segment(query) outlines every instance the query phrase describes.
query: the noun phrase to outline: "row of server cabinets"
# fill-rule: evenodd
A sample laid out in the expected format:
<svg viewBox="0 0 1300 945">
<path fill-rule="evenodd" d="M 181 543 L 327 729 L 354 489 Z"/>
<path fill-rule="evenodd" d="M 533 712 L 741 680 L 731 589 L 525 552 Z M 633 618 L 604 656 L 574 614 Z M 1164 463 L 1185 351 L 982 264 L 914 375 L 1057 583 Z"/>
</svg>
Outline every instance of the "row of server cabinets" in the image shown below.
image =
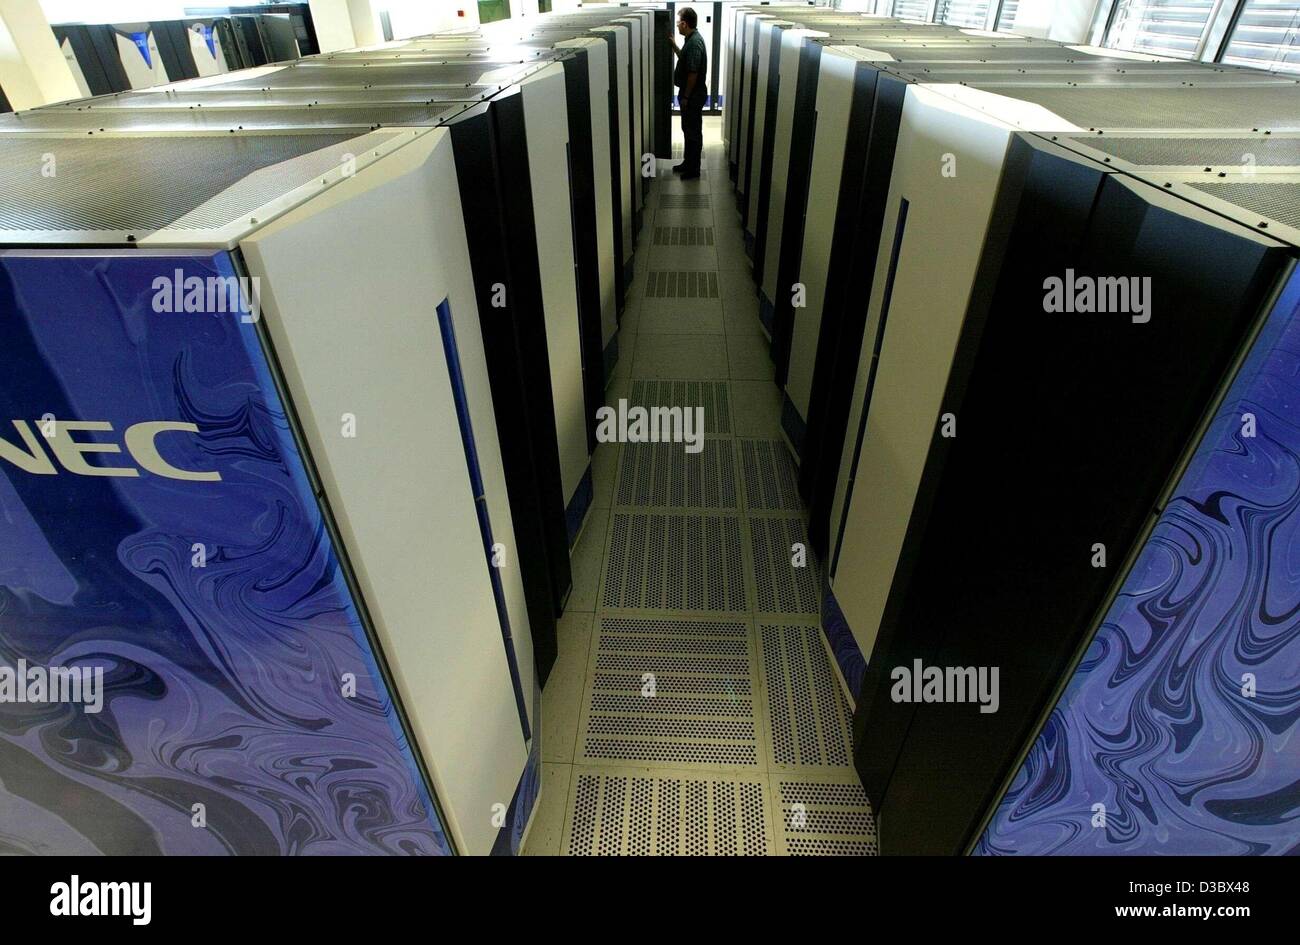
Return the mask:
<svg viewBox="0 0 1300 945">
<path fill-rule="evenodd" d="M 34 110 L 0 120 L 0 298 L 7 369 L 0 393 L 9 415 L 0 436 L 0 504 L 9 523 L 0 570 L 0 666 L 99 668 L 107 694 L 99 706 L 4 703 L 0 708 L 0 828 L 7 849 L 48 853 L 517 853 L 539 790 L 540 695 L 556 656 L 556 627 L 572 586 L 570 554 L 591 505 L 595 412 L 617 359 L 617 324 L 633 269 L 648 167 L 668 153 L 669 11 L 653 5 L 604 6 L 258 68 L 219 82 L 193 82 Z"/>
<path fill-rule="evenodd" d="M 823 630 L 854 706 L 854 756 L 887 853 L 1295 853 L 1296 802 L 1300 583 L 1293 564 L 1300 549 L 1300 388 L 1295 367 L 1300 326 L 1300 91 L 1293 77 L 798 6 L 735 5 L 728 12 L 730 87 L 723 134 L 777 380 L 784 392 L 782 425 L 810 511 L 809 537 L 824 570 Z"/>
<path fill-rule="evenodd" d="M 147 88 L 181 80 L 219 75 L 232 71 L 293 60 L 320 52 L 307 3 L 289 3 L 250 7 L 201 8 L 202 16 L 177 20 L 106 24 L 58 24 L 51 27 L 84 97 Z"/>
</svg>

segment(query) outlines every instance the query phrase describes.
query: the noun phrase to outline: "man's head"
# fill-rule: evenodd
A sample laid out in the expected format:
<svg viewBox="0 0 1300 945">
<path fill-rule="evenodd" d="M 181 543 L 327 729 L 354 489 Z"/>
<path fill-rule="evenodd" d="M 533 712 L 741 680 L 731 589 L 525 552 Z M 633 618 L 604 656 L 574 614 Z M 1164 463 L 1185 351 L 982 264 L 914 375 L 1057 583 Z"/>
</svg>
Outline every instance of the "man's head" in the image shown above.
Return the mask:
<svg viewBox="0 0 1300 945">
<path fill-rule="evenodd" d="M 683 7 L 678 12 L 677 29 L 680 35 L 688 37 L 695 31 L 697 23 L 697 16 L 694 10 L 688 7 Z"/>
</svg>

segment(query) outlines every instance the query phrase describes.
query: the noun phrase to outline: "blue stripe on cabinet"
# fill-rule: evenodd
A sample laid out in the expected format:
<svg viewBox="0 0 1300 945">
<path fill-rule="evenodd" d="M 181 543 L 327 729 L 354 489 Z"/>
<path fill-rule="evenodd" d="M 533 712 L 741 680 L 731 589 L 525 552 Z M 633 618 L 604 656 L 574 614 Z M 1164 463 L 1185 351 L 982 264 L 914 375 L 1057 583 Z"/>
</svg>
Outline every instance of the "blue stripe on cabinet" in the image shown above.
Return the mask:
<svg viewBox="0 0 1300 945">
<path fill-rule="evenodd" d="M 524 740 L 532 739 L 511 627 L 499 570 L 492 564 L 494 540 L 469 411 L 453 323 L 448 299 L 438 305 L 438 319 L 468 469 L 484 545 L 485 562 L 490 578 Z"/>
</svg>

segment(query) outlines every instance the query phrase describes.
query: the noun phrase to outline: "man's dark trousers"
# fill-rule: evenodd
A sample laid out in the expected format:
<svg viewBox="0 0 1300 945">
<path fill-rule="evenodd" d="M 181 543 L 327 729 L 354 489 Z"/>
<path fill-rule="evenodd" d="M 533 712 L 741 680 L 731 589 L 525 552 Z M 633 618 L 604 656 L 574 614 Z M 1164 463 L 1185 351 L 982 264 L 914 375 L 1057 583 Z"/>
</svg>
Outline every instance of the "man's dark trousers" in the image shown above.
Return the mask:
<svg viewBox="0 0 1300 945">
<path fill-rule="evenodd" d="M 702 124 L 705 96 L 697 94 L 688 100 L 679 96 L 681 107 L 681 126 L 685 142 L 683 164 L 683 173 L 699 173 L 703 143 Z"/>
</svg>

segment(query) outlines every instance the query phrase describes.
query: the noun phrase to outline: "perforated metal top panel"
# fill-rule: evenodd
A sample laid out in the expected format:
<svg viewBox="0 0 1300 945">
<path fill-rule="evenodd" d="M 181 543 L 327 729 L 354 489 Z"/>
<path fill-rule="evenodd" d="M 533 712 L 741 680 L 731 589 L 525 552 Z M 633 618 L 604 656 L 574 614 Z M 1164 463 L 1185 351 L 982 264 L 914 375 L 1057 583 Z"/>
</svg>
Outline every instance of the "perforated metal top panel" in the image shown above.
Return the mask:
<svg viewBox="0 0 1300 945">
<path fill-rule="evenodd" d="M 1266 136 L 1229 136 L 1131 137 L 1094 134 L 1064 138 L 1137 166 L 1240 166 L 1245 162 L 1260 166 L 1300 166 L 1300 137 Z"/>
<path fill-rule="evenodd" d="M 7 117 L 0 124 L 0 131 L 36 132 L 177 131 L 273 130 L 299 128 L 346 128 L 413 127 L 438 125 L 458 114 L 472 103 L 464 102 L 432 104 L 392 105 L 383 104 L 307 106 L 181 109 L 169 108 L 98 108 L 93 110 L 45 109 Z"/>
<path fill-rule="evenodd" d="M 391 63 L 370 65 L 324 64 L 302 64 L 270 74 L 224 83 L 221 88 L 372 88 L 395 86 L 419 87 L 450 84 L 479 85 L 483 73 L 517 67 L 515 79 L 539 67 L 536 62 L 509 63 L 492 60 L 476 60 L 417 64 Z"/>
<path fill-rule="evenodd" d="M 78 109 L 98 110 L 104 108 L 180 108 L 306 106 L 364 104 L 427 104 L 481 99 L 495 93 L 500 87 L 496 85 L 466 86 L 462 84 L 440 86 L 406 87 L 303 89 L 232 89 L 217 87 L 181 92 L 139 92 L 96 99 Z"/>
<path fill-rule="evenodd" d="M 1300 182 L 1292 181 L 1281 182 L 1261 181 L 1231 181 L 1227 182 L 1211 182 L 1191 185 L 1196 189 L 1297 229 L 1300 229 Z"/>
<path fill-rule="evenodd" d="M 1098 63 L 1077 63 L 1070 66 L 1073 71 L 1050 74 L 1039 72 L 1028 65 L 1020 75 L 999 71 L 990 74 L 982 65 L 952 69 L 911 70 L 905 65 L 892 71 L 903 72 L 921 81 L 964 84 L 983 89 L 989 83 L 1000 83 L 1019 88 L 1036 86 L 1155 86 L 1177 88 L 1278 86 L 1288 88 L 1295 94 L 1300 94 L 1300 81 L 1291 78 L 1269 75 L 1263 72 L 1222 74 L 1204 70 L 1198 73 L 1138 72 L 1121 72 Z"/>
<path fill-rule="evenodd" d="M 212 224 L 222 225 L 340 164 L 355 134 L 288 134 L 284 135 L 238 135 L 196 138 L 174 137 L 142 137 L 79 139 L 0 135 L 0 230 L 108 230 L 138 233 L 164 228 L 258 171 L 301 157 L 307 158 L 263 175 L 240 190 L 237 200 L 212 208 Z M 47 153 L 55 156 L 57 173 L 52 177 L 41 174 Z"/>
<path fill-rule="evenodd" d="M 1126 128 L 1141 129 L 1183 128 L 1194 129 L 1247 129 L 1300 130 L 1300 90 L 1293 86 L 1225 87 L 1200 86 L 1188 88 L 1145 87 L 1141 88 L 1064 87 L 1052 88 L 980 83 L 978 88 L 1040 105 L 1078 127 L 1110 129 Z"/>
<path fill-rule="evenodd" d="M 838 40 L 829 45 L 857 45 L 889 53 L 897 63 L 918 62 L 977 62 L 981 61 L 1002 62 L 1021 60 L 1027 62 L 1092 62 L 1101 58 L 1054 45 L 1015 45 L 995 46 L 976 44 L 903 42 L 886 38 L 856 41 L 849 43 Z M 1123 60 L 1108 60 L 1119 63 Z"/>
<path fill-rule="evenodd" d="M 938 76 L 978 69 L 982 75 L 991 76 L 1002 74 L 1010 76 L 1047 74 L 1051 75 L 1084 72 L 1101 72 L 1122 75 L 1139 75 L 1154 73 L 1172 77 L 1176 80 L 1189 76 L 1233 76 L 1244 75 L 1255 79 L 1268 78 L 1281 79 L 1261 70 L 1193 63 L 1150 62 L 1110 59 L 1089 56 L 1072 61 L 1043 61 L 1011 62 L 1001 61 L 982 63 L 958 62 L 938 62 L 918 63 L 913 67 L 908 67 L 908 72 Z"/>
</svg>

